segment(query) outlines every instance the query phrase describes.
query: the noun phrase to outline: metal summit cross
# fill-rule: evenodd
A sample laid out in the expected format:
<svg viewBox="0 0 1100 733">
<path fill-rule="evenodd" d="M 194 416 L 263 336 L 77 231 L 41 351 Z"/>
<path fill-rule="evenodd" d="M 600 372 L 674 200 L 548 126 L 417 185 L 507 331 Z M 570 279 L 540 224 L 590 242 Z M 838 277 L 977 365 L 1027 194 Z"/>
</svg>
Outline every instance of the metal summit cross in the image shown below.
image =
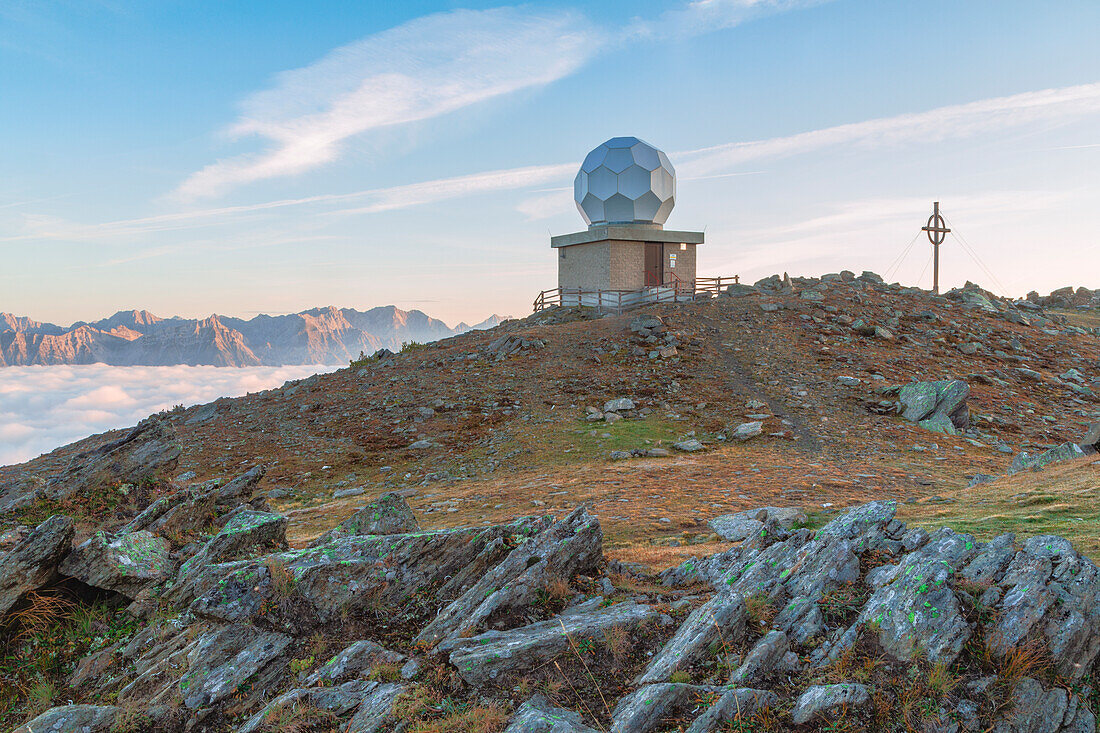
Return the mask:
<svg viewBox="0 0 1100 733">
<path fill-rule="evenodd" d="M 945 241 L 946 233 L 952 232 L 950 228 L 946 228 L 946 223 L 939 210 L 939 203 L 937 200 L 934 204 L 933 214 L 929 218 L 926 226 L 921 229 L 926 232 L 929 240 L 932 244 L 934 248 L 934 269 L 933 292 L 939 294 L 939 246 Z"/>
</svg>

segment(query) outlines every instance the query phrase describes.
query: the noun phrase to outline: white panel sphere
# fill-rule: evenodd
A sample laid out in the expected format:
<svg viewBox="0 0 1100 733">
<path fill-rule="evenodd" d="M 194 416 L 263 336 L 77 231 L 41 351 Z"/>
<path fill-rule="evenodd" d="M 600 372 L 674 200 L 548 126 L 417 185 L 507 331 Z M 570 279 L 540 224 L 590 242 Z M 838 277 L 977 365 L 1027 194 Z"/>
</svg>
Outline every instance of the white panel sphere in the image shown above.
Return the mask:
<svg viewBox="0 0 1100 733">
<path fill-rule="evenodd" d="M 575 200 L 584 220 L 590 225 L 641 223 L 665 224 L 675 202 L 675 171 L 667 156 L 651 145 L 634 137 L 615 137 L 591 151 L 584 160 L 574 182 Z"/>
</svg>

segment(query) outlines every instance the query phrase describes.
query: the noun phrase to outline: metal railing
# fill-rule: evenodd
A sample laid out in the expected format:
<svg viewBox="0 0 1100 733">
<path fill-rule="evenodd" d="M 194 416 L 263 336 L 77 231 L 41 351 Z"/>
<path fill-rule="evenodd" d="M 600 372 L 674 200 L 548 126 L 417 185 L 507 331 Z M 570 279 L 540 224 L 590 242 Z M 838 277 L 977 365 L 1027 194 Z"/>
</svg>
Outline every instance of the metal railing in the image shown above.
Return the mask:
<svg viewBox="0 0 1100 733">
<path fill-rule="evenodd" d="M 590 307 L 603 312 L 620 313 L 657 303 L 690 302 L 699 293 L 706 292 L 717 294 L 730 284 L 739 282 L 739 276 L 727 277 L 701 278 L 691 281 L 681 279 L 674 273 L 670 273 L 669 281 L 659 286 L 652 286 L 637 290 L 589 290 L 560 287 L 540 292 L 533 302 L 533 312 L 559 306 L 574 307 Z"/>
</svg>

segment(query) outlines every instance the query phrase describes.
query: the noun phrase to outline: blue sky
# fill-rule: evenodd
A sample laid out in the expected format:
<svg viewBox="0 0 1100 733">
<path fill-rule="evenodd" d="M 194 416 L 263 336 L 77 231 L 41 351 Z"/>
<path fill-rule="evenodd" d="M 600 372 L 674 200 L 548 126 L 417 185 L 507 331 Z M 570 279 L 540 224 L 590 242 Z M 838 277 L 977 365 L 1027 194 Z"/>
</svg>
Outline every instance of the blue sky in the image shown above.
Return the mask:
<svg viewBox="0 0 1100 733">
<path fill-rule="evenodd" d="M 680 174 L 677 203 L 668 227 L 707 230 L 699 273 L 757 278 L 776 272 L 815 274 L 842 269 L 886 271 L 913 238 L 935 198 L 989 272 L 952 239 L 943 251 L 943 281 L 952 285 L 970 279 L 1008 295 L 1072 285 L 1100 286 L 1100 58 L 1095 43 L 1100 7 L 1094 0 L 894 3 L 859 0 L 703 0 L 699 2 L 490 3 L 204 2 L 8 2 L 0 12 L 0 309 L 65 324 L 133 307 L 186 316 L 288 312 L 319 305 L 418 307 L 449 322 L 478 320 L 491 312 L 524 315 L 535 294 L 557 280 L 548 236 L 583 228 L 569 189 L 576 166 L 588 150 L 613 135 L 636 135 L 667 151 Z M 919 242 L 896 268 L 895 279 L 930 286 L 929 247 Z"/>
</svg>

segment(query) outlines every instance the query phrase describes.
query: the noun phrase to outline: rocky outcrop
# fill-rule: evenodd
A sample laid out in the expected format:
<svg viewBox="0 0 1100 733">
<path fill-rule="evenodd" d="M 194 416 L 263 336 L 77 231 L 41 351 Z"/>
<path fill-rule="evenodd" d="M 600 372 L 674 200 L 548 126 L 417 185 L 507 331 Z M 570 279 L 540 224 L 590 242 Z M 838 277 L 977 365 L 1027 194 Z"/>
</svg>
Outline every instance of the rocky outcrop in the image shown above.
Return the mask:
<svg viewBox="0 0 1100 733">
<path fill-rule="evenodd" d="M 444 531 L 344 536 L 310 549 L 271 552 L 285 541 L 285 518 L 245 507 L 219 518 L 222 528 L 199 548 L 175 579 L 132 578 L 115 569 L 159 537 L 147 529 L 119 535 L 97 534 L 70 553 L 71 526 L 57 517 L 26 534 L 0 562 L 0 574 L 23 568 L 20 595 L 53 577 L 58 565 L 92 587 L 127 594 L 137 582 L 146 596 L 154 586 L 160 611 L 130 637 L 91 653 L 76 665 L 69 682 L 86 699 L 110 699 L 119 706 L 54 708 L 39 721 L 108 730 L 122 711 L 140 710 L 156 728 L 172 732 L 230 725 L 256 732 L 306 713 L 349 732 L 398 730 L 414 716 L 458 715 L 480 704 L 513 733 L 648 733 L 677 727 L 691 733 L 739 728 L 810 730 L 841 725 L 867 731 L 908 704 L 907 723 L 917 731 L 1096 733 L 1091 681 L 1100 668 L 1100 570 L 1062 538 L 1000 536 L 986 543 L 944 527 L 930 533 L 898 522 L 892 502 L 873 502 L 844 511 L 817 531 L 799 527 L 798 515 L 769 507 L 745 518 L 765 524 L 734 548 L 680 565 L 657 582 L 624 563 L 603 564 L 600 523 L 581 506 L 562 518 L 529 518 L 505 525 Z M 569 711 L 539 696 L 515 698 L 523 688 L 562 680 L 580 705 Z M 612 571 L 639 581 L 634 595 L 620 593 L 603 573 Z M 570 581 L 573 592 L 550 604 L 547 581 Z M 239 501 L 246 480 L 227 492 L 223 506 Z M 225 489 L 228 485 L 184 493 L 191 497 Z M 344 640 L 327 649 L 326 634 Z"/>
<path fill-rule="evenodd" d="M 966 404 L 971 390 L 966 382 L 959 380 L 944 380 L 933 382 L 916 382 L 904 385 L 898 391 L 898 410 L 905 419 L 931 431 L 954 434 L 959 430 L 965 430 L 969 425 L 969 409 Z"/>
<path fill-rule="evenodd" d="M 61 473 L 46 482 L 42 494 L 53 499 L 66 498 L 104 485 L 135 484 L 145 480 L 164 477 L 174 470 L 181 454 L 181 449 L 175 440 L 174 432 L 168 424 L 154 416 L 146 419 L 130 430 L 123 437 L 95 449 L 75 456 Z"/>
<path fill-rule="evenodd" d="M 169 542 L 147 531 L 143 530 L 111 537 L 102 531 L 97 532 L 71 552 L 61 563 L 59 569 L 62 574 L 76 578 L 89 585 L 102 589 L 114 591 L 134 599 L 144 587 L 168 579 L 173 568 L 169 556 Z"/>
<path fill-rule="evenodd" d="M 465 591 L 462 595 L 441 611 L 416 639 L 422 643 L 434 643 L 468 633 L 485 625 L 496 616 L 503 616 L 531 606 L 537 592 L 545 589 L 552 580 L 568 580 L 578 572 L 592 572 L 602 556 L 602 531 L 598 521 L 582 506 L 511 551 L 505 559 Z"/>
<path fill-rule="evenodd" d="M 74 530 L 72 520 L 63 516 L 53 516 L 38 526 L 4 555 L 0 555 L 0 619 L 10 610 L 25 593 L 36 590 L 57 576 L 57 565 L 70 551 Z"/>
<path fill-rule="evenodd" d="M 657 613 L 646 606 L 628 602 L 600 609 L 598 598 L 595 603 L 589 603 L 570 610 L 553 619 L 505 631 L 491 630 L 477 636 L 456 638 L 438 645 L 438 651 L 448 655 L 449 660 L 468 685 L 483 686 L 504 678 L 522 674 L 564 654 L 579 641 L 600 636 L 606 631 L 615 628 L 629 629 L 656 619 Z"/>
<path fill-rule="evenodd" d="M 316 547 L 348 536 L 365 535 L 382 535 L 406 533 L 418 531 L 420 526 L 404 498 L 394 493 L 388 493 L 371 503 L 359 509 L 349 518 L 311 542 L 309 546 Z"/>
</svg>

